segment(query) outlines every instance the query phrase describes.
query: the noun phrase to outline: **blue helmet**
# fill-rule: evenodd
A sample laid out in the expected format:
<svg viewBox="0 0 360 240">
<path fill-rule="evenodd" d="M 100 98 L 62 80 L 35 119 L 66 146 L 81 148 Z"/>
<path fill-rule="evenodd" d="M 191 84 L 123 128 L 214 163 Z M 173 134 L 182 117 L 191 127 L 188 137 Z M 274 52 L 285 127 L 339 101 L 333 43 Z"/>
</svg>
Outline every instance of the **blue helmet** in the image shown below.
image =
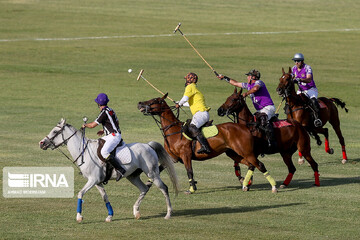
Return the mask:
<svg viewBox="0 0 360 240">
<path fill-rule="evenodd" d="M 108 105 L 106 104 L 110 101 L 109 100 L 108 96 L 104 93 L 100 93 L 95 100 L 96 103 L 102 106 Z"/>
</svg>

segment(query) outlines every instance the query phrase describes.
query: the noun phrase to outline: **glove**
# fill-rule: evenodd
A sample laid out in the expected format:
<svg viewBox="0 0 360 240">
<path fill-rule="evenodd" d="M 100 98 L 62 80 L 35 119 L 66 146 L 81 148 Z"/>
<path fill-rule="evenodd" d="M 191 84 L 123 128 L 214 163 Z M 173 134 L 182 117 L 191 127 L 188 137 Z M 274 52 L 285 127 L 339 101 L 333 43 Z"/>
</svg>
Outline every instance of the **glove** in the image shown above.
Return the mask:
<svg viewBox="0 0 360 240">
<path fill-rule="evenodd" d="M 302 81 L 301 80 L 300 78 L 296 78 L 295 80 L 294 78 L 294 83 L 298 83 Z"/>
</svg>

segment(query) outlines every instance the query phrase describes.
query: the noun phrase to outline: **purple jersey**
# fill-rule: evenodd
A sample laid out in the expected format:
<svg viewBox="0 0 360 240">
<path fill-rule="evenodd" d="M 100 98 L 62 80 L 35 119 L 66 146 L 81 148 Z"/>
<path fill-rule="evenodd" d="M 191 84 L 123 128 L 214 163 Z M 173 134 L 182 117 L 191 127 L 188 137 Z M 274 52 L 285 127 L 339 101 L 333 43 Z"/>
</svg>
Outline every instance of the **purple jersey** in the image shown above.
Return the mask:
<svg viewBox="0 0 360 240">
<path fill-rule="evenodd" d="M 246 83 L 242 83 L 243 88 L 248 90 L 248 91 L 254 87 L 255 85 L 259 85 L 261 87 L 255 93 L 251 94 L 250 95 L 251 98 L 254 106 L 256 110 L 260 110 L 267 106 L 271 105 L 275 105 L 274 104 L 268 91 L 266 87 L 264 82 L 260 80 L 257 80 L 255 83 L 251 84 Z"/>
<path fill-rule="evenodd" d="M 308 83 L 303 82 L 299 83 L 299 89 L 303 91 L 308 90 L 312 88 L 317 88 L 313 79 L 313 75 L 312 70 L 310 66 L 304 63 L 304 64 L 300 70 L 298 69 L 296 65 L 294 67 L 293 65 L 292 71 L 295 78 L 305 79 L 308 74 L 312 75 L 311 76 L 311 81 L 312 82 Z"/>
</svg>

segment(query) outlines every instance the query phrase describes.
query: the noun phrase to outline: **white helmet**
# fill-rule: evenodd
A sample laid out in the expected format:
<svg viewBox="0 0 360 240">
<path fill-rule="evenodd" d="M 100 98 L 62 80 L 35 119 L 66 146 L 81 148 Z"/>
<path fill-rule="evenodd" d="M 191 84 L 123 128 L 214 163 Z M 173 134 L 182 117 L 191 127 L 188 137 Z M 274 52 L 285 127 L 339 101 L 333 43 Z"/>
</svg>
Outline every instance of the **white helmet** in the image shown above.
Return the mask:
<svg viewBox="0 0 360 240">
<path fill-rule="evenodd" d="M 303 61 L 304 61 L 304 55 L 301 53 L 296 53 L 292 59 L 293 61 L 297 60 L 300 61 L 298 60 Z"/>
</svg>

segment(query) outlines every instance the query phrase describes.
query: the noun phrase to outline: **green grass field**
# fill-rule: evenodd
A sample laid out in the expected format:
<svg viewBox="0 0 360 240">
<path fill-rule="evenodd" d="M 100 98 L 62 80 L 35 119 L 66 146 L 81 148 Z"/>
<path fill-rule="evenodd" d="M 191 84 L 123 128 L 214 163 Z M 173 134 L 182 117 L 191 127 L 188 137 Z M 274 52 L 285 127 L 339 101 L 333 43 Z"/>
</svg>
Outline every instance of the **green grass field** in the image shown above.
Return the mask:
<svg viewBox="0 0 360 240">
<path fill-rule="evenodd" d="M 360 233 L 360 129 L 359 125 L 360 101 L 359 65 L 360 59 L 360 3 L 356 1 L 317 0 L 293 1 L 276 0 L 184 1 L 155 0 L 151 1 L 80 0 L 76 1 L 0 0 L 0 122 L 0 167 L 44 166 L 49 167 L 74 166 L 57 151 L 41 151 L 38 144 L 62 117 L 77 128 L 81 126 L 83 115 L 95 120 L 98 112 L 94 99 L 99 92 L 106 92 L 110 98 L 109 104 L 118 114 L 125 142 L 147 142 L 153 140 L 163 143 L 161 134 L 152 118 L 142 115 L 137 109 L 137 102 L 161 96 L 142 80 L 135 81 L 140 69 L 145 69 L 144 77 L 175 100 L 182 98 L 185 74 L 191 71 L 199 75 L 199 88 L 205 96 L 215 123 L 228 122 L 227 118 L 217 117 L 216 110 L 233 91 L 233 87 L 217 79 L 179 33 L 171 34 L 178 23 L 182 23 L 181 30 L 209 63 L 219 72 L 238 80 L 245 80 L 244 73 L 253 68 L 259 69 L 276 105 L 281 101 L 275 90 L 283 68 L 293 66 L 291 59 L 294 53 L 302 52 L 313 69 L 316 83 L 322 96 L 339 98 L 346 102 L 350 113 L 339 109 L 342 131 L 345 138 L 349 162 L 341 165 L 341 149 L 334 131 L 329 124 L 330 144 L 336 152 L 332 155 L 325 153 L 323 145 L 319 147 L 312 140 L 312 155 L 319 164 L 321 187 L 313 187 L 313 171 L 307 165 L 297 166 L 297 171 L 289 188 L 280 190 L 278 194 L 273 194 L 265 178 L 257 170 L 254 175 L 255 183 L 249 192 L 244 193 L 233 172 L 232 162 L 224 155 L 205 162 L 192 162 L 199 190 L 193 195 L 180 194 L 176 199 L 172 194 L 174 213 L 170 221 L 163 220 L 166 211 L 164 198 L 157 188 L 151 189 L 141 206 L 142 218 L 136 221 L 132 215 L 132 207 L 139 193 L 128 181 L 112 182 L 105 186 L 115 213 L 113 223 L 104 223 L 107 211 L 97 190 L 93 189 L 84 196 L 83 212 L 84 224 L 76 224 L 76 194 L 87 181 L 76 173 L 74 198 L 70 199 L 12 199 L 1 197 L 0 213 L 0 239 L 113 239 L 117 238 L 134 239 L 360 239 Z M 279 185 L 287 175 L 287 169 L 278 153 L 261 159 Z M 189 187 L 185 168 L 179 163 L 176 168 L 184 191 Z M 187 109 L 180 117 L 184 121 L 192 115 Z M 96 138 L 96 130 L 88 129 L 87 137 Z M 163 173 L 163 180 L 170 186 L 169 178 Z M 134 69 L 132 75 L 127 72 L 128 68 Z M 280 118 L 286 118 L 281 109 Z M 247 169 L 241 165 L 243 174 Z M 297 163 L 297 155 L 292 158 Z"/>
</svg>

